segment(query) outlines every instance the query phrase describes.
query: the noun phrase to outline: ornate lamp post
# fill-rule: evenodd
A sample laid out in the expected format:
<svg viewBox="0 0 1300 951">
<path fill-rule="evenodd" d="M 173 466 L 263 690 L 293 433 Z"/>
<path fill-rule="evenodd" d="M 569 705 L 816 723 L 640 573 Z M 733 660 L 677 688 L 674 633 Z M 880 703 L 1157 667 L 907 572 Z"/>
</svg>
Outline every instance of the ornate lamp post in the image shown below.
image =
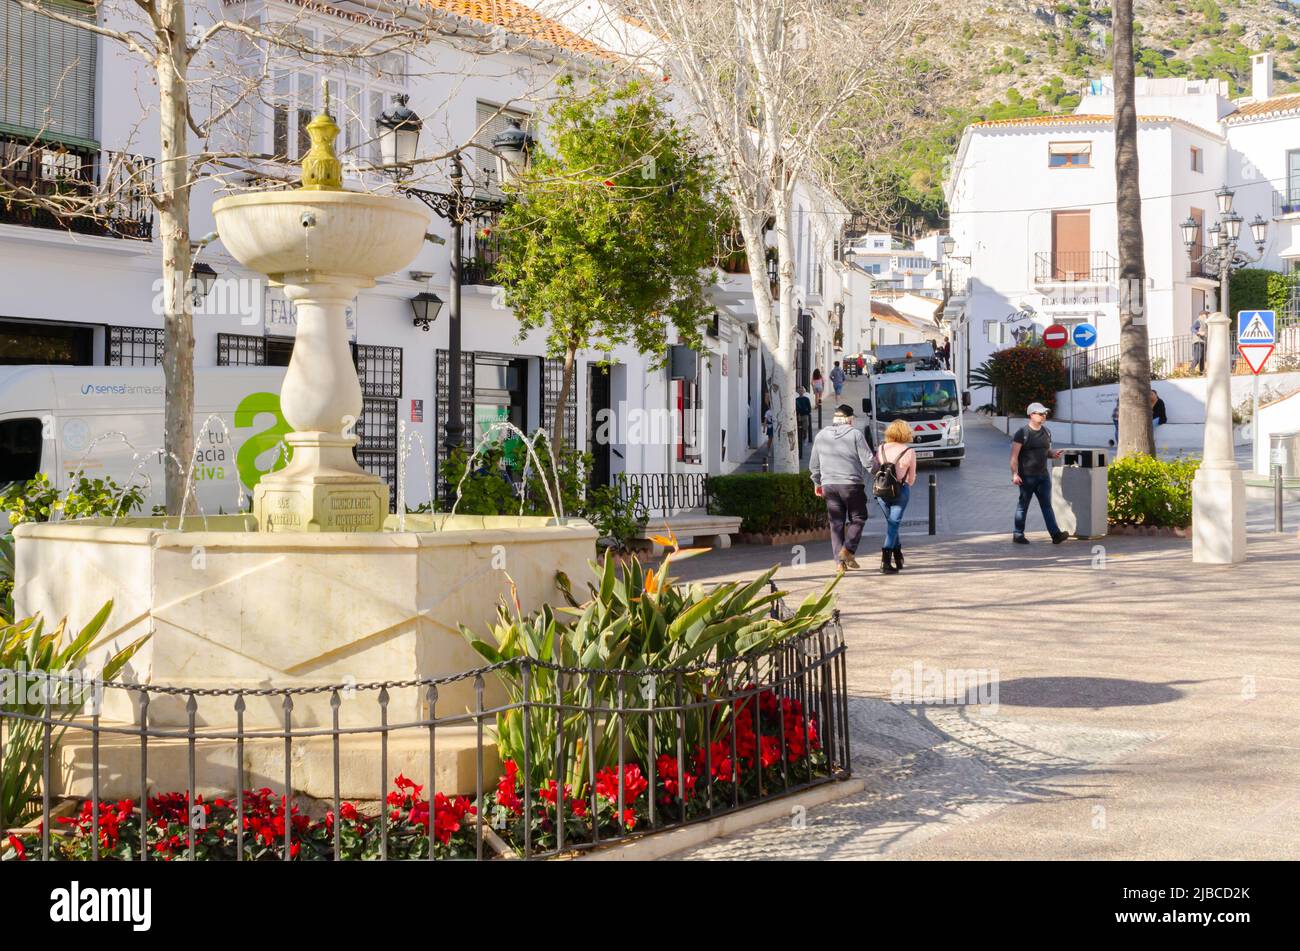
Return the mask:
<svg viewBox="0 0 1300 951">
<path fill-rule="evenodd" d="M 448 327 L 448 404 L 444 432 L 444 445 L 449 452 L 464 443 L 461 396 L 461 338 L 462 230 L 466 223 L 502 210 L 504 199 L 465 194 L 462 150 L 458 148 L 451 152 L 450 193 L 400 186 L 402 192 L 421 201 L 451 225 Z M 400 180 L 408 174 L 415 164 L 422 121 L 407 105 L 407 96 L 397 95 L 394 108 L 383 113 L 376 121 L 383 165 Z M 526 168 L 534 139 L 522 127 L 518 120 L 512 118 L 508 128 L 493 138 L 491 149 L 483 149 L 496 155 L 499 181 L 512 185 Z"/>
<path fill-rule="evenodd" d="M 1231 327 L 1229 316 L 1229 285 L 1232 272 L 1262 259 L 1267 236 L 1267 223 L 1258 214 L 1249 226 L 1258 253 L 1252 257 L 1239 249 L 1242 217 L 1233 211 L 1233 191 L 1225 186 L 1216 192 L 1220 219 L 1207 231 L 1211 244 L 1198 254 L 1199 223 L 1189 217 L 1180 227 L 1182 239 L 1194 264 L 1199 263 L 1219 278 L 1219 308 L 1207 321 L 1207 372 L 1206 413 L 1203 461 L 1193 481 L 1193 562 L 1212 564 L 1233 564 L 1246 560 L 1245 496 L 1243 475 L 1234 458 L 1232 432 L 1231 377 L 1232 362 Z"/>
</svg>

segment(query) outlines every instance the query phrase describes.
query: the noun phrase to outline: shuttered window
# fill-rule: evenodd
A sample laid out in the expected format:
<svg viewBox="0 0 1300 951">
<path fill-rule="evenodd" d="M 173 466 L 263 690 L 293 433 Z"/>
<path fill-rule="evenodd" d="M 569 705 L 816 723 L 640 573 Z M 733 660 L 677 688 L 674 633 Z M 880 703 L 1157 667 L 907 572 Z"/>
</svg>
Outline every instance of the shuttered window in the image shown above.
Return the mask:
<svg viewBox="0 0 1300 951">
<path fill-rule="evenodd" d="M 42 135 L 79 146 L 95 144 L 95 82 L 97 46 L 95 35 L 78 27 L 56 21 L 20 6 L 15 0 L 0 0 L 0 131 Z M 58 11 L 91 23 L 95 20 L 92 6 L 75 0 L 47 0 Z"/>
</svg>

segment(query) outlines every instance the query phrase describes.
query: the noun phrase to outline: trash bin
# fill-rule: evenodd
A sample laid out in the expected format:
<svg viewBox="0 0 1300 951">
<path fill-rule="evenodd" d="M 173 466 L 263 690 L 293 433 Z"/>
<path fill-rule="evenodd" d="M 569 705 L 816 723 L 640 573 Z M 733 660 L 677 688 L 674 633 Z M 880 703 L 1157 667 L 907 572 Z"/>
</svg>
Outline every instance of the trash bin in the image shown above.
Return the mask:
<svg viewBox="0 0 1300 951">
<path fill-rule="evenodd" d="M 1062 458 L 1053 470 L 1053 486 L 1052 493 L 1053 509 L 1061 530 L 1079 538 L 1093 538 L 1105 536 L 1108 530 L 1108 450 L 1081 448 L 1066 448 Z"/>
<path fill-rule="evenodd" d="M 1273 466 L 1282 466 L 1282 479 L 1293 479 L 1300 478 L 1300 431 L 1276 433 L 1270 434 L 1270 454 L 1269 458 L 1270 474 Z"/>
</svg>

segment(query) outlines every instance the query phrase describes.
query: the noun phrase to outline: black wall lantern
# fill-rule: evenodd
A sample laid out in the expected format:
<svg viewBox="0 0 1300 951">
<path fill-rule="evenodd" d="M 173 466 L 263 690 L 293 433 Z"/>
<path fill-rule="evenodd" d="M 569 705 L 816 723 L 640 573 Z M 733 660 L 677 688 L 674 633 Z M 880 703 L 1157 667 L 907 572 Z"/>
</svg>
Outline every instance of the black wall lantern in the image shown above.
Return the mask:
<svg viewBox="0 0 1300 951">
<path fill-rule="evenodd" d="M 425 291 L 416 295 L 411 301 L 414 325 L 419 327 L 426 332 L 430 330 L 432 324 L 436 319 L 443 305 L 442 299 L 432 292 Z"/>
<path fill-rule="evenodd" d="M 199 307 L 210 291 L 217 277 L 217 271 L 209 264 L 199 262 L 192 265 L 192 286 L 193 303 L 195 307 Z"/>
</svg>

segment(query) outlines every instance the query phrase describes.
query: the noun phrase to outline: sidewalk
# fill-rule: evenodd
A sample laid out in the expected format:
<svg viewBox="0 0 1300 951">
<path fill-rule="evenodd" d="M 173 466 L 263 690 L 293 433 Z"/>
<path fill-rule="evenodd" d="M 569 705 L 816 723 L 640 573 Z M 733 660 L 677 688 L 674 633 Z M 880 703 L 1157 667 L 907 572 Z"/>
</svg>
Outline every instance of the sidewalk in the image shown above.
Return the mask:
<svg viewBox="0 0 1300 951">
<path fill-rule="evenodd" d="M 1294 536 L 1250 536 L 1248 564 L 1228 569 L 1192 565 L 1189 542 L 1176 539 L 1122 537 L 1052 546 L 1040 531 L 1030 547 L 1011 547 L 1005 535 L 909 539 L 905 573 L 888 577 L 863 570 L 846 575 L 837 590 L 848 642 L 855 774 L 868 780 L 866 794 L 810 812 L 803 830 L 787 820 L 693 850 L 694 858 L 1294 858 L 1300 848 L 1300 644 L 1295 617 L 1300 545 Z M 829 544 L 808 546 L 806 566 L 794 567 L 791 549 L 742 546 L 684 561 L 674 570 L 684 581 L 747 576 L 780 561 L 778 580 L 793 602 L 831 578 Z M 892 689 L 911 680 L 916 665 L 943 670 L 982 670 L 998 687 L 996 712 L 965 705 L 911 705 L 890 702 Z"/>
</svg>

